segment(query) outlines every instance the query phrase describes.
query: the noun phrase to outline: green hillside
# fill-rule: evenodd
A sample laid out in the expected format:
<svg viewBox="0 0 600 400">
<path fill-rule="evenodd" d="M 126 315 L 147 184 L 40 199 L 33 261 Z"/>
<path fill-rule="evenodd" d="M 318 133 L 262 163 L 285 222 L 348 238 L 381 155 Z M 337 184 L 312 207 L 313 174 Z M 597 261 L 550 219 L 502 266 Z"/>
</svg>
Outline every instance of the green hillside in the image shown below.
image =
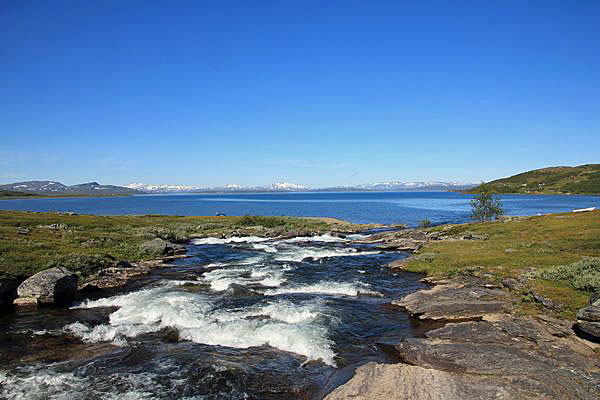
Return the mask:
<svg viewBox="0 0 600 400">
<path fill-rule="evenodd" d="M 6 190 L 0 190 L 0 198 L 20 197 L 27 197 L 36 196 L 35 194 L 16 191 Z"/>
<path fill-rule="evenodd" d="M 575 167 L 553 167 L 534 170 L 515 175 L 510 177 L 496 180 L 483 184 L 477 187 L 464 192 L 465 193 L 479 193 L 486 191 L 497 193 L 545 194 L 600 194 L 600 164 L 588 164 Z"/>
</svg>

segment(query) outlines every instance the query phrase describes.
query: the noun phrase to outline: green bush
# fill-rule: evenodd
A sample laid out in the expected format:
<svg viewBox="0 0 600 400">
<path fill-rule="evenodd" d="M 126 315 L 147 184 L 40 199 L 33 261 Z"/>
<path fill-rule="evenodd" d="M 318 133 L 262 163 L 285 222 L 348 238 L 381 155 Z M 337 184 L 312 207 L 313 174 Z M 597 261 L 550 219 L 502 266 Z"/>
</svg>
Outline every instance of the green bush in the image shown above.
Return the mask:
<svg viewBox="0 0 600 400">
<path fill-rule="evenodd" d="M 584 257 L 582 260 L 568 265 L 555 266 L 537 273 L 537 277 L 548 280 L 555 281 L 566 281 L 574 288 L 578 290 L 589 291 L 600 291 L 600 257 Z"/>
</svg>

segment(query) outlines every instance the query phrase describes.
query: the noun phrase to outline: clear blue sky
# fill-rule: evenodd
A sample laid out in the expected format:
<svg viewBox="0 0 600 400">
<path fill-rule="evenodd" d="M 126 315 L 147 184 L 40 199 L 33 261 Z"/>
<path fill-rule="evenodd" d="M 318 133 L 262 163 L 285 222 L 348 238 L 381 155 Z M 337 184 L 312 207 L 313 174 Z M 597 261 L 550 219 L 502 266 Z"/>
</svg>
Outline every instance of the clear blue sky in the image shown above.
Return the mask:
<svg viewBox="0 0 600 400">
<path fill-rule="evenodd" d="M 300 1 L 56 1 L 0 0 L 0 182 L 49 178 L 71 184 L 92 180 L 119 185 L 133 182 L 221 185 L 227 183 L 254 185 L 286 180 L 315 187 L 392 180 L 488 180 L 540 167 L 600 162 L 600 1 L 584 1 Z"/>
</svg>

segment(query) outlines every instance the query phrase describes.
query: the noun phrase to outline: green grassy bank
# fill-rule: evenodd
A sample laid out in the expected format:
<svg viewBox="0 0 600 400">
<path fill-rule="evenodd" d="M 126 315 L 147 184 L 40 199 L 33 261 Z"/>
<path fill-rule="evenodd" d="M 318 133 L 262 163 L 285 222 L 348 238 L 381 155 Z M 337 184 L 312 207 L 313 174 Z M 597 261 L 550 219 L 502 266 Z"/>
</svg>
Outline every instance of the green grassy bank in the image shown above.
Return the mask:
<svg viewBox="0 0 600 400">
<path fill-rule="evenodd" d="M 10 275 L 29 276 L 50 266 L 63 265 L 83 275 L 91 274 L 96 269 L 107 266 L 116 261 L 137 261 L 150 258 L 156 255 L 142 253 L 138 246 L 143 242 L 157 237 L 176 243 L 181 243 L 192 237 L 217 236 L 226 234 L 270 236 L 317 233 L 333 231 L 356 231 L 368 229 L 369 225 L 355 225 L 332 219 L 246 216 L 242 217 L 192 217 L 148 215 L 144 216 L 115 216 L 73 215 L 54 213 L 39 213 L 16 211 L 0 211 L 0 275 Z"/>
<path fill-rule="evenodd" d="M 450 227 L 437 227 L 433 230 L 447 229 L 450 234 L 459 236 L 469 232 L 486 237 L 488 240 L 434 241 L 421 248 L 418 255 L 405 265 L 405 270 L 424 272 L 435 277 L 450 277 L 460 275 L 477 275 L 486 277 L 492 281 L 499 282 L 504 278 L 530 278 L 522 296 L 522 310 L 526 312 L 535 312 L 538 306 L 526 294 L 530 289 L 564 306 L 561 315 L 567 318 L 572 318 L 576 310 L 586 304 L 591 293 L 600 290 L 600 260 L 584 261 L 585 265 L 575 264 L 589 257 L 600 257 L 600 211 L 593 212 L 569 213 L 531 217 L 526 219 L 507 222 L 492 222 L 463 224 Z M 589 284 L 580 282 L 582 275 Z"/>
</svg>

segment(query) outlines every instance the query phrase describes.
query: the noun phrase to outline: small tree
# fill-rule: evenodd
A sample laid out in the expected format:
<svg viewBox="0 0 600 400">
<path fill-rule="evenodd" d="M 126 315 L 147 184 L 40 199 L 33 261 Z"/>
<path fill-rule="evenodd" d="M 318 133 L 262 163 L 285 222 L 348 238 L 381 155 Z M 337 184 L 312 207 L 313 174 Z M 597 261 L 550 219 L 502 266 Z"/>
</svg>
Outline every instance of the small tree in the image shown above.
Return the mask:
<svg viewBox="0 0 600 400">
<path fill-rule="evenodd" d="M 480 221 L 490 221 L 495 219 L 504 213 L 500 199 L 498 197 L 494 197 L 491 192 L 483 192 L 476 196 L 470 203 L 472 210 L 471 218 Z"/>
</svg>

